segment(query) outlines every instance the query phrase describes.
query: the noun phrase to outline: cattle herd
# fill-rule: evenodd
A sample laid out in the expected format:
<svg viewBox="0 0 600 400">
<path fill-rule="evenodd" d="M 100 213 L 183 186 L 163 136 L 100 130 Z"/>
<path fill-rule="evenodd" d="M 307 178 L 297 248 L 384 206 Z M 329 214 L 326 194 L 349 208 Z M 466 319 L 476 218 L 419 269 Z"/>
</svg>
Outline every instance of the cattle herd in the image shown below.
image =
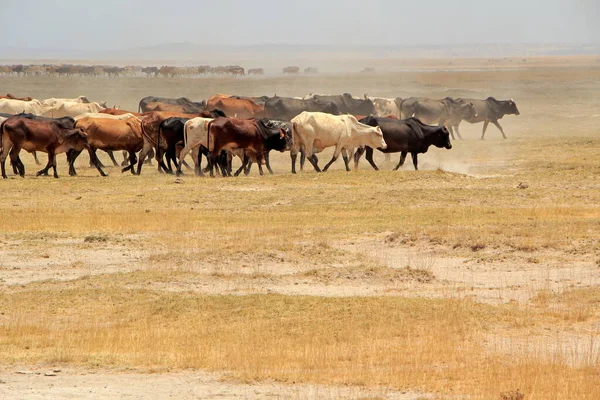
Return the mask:
<svg viewBox="0 0 600 400">
<path fill-rule="evenodd" d="M 215 76 L 227 76 L 264 75 L 264 68 L 251 68 L 247 70 L 238 65 L 218 66 L 211 66 L 207 65 L 180 67 L 174 66 L 151 66 L 145 67 L 132 65 L 123 67 L 106 65 L 79 65 L 65 64 L 59 65 L 51 64 L 19 65 L 0 65 L 0 75 L 19 76 L 37 76 L 46 75 L 59 77 L 64 76 L 107 77 L 111 78 L 140 76 L 153 77 L 167 77 L 171 78 L 180 77 Z M 287 66 L 282 69 L 282 74 L 297 74 L 301 72 L 300 67 L 294 66 Z M 318 69 L 314 67 L 308 67 L 304 69 L 304 74 L 318 74 Z"/>
<path fill-rule="evenodd" d="M 452 149 L 451 136 L 461 138 L 458 128 L 462 120 L 472 123 L 483 122 L 482 140 L 490 122 L 506 137 L 498 121 L 505 115 L 520 115 L 514 100 L 497 100 L 492 97 L 483 100 L 446 98 L 439 100 L 415 97 L 407 98 L 358 98 L 345 93 L 341 95 L 311 94 L 302 98 L 282 97 L 249 97 L 218 94 L 206 100 L 195 102 L 183 97 L 175 99 L 150 96 L 140 100 L 137 112 L 107 107 L 105 102 L 91 102 L 84 96 L 72 99 L 51 98 L 41 101 L 28 97 L 0 96 L 0 160 L 2 175 L 6 179 L 5 161 L 9 156 L 13 172 L 24 177 L 25 168 L 19 154 L 22 149 L 32 153 L 38 163 L 36 151 L 48 153 L 48 163 L 36 175 L 47 175 L 51 167 L 56 178 L 56 154 L 66 153 L 70 176 L 76 175 L 75 160 L 84 149 L 89 153 L 91 163 L 104 177 L 103 166 L 96 155 L 97 149 L 107 152 L 115 166 L 119 165 L 112 152 L 123 150 L 122 170 L 140 174 L 144 160 L 154 155 L 160 171 L 172 173 L 182 174 L 182 166 L 190 167 L 184 160 L 191 153 L 197 176 L 209 171 L 212 177 L 217 169 L 224 177 L 232 174 L 232 158 L 237 155 L 243 164 L 234 174 L 249 173 L 252 163 L 256 162 L 262 176 L 264 163 L 271 174 L 269 155 L 270 150 L 290 151 L 292 173 L 296 173 L 296 155 L 301 154 L 300 168 L 307 158 L 316 171 L 321 171 L 316 154 L 326 148 L 334 148 L 333 158 L 321 169 L 325 172 L 341 154 L 348 172 L 352 158 L 356 169 L 363 153 L 374 169 L 378 169 L 373 160 L 373 149 L 386 153 L 402 153 L 396 169 L 403 165 L 407 155 L 411 154 L 414 168 L 418 169 L 417 155 L 426 152 L 430 146 Z M 207 161 L 204 170 L 201 164 L 203 155 Z"/>
</svg>

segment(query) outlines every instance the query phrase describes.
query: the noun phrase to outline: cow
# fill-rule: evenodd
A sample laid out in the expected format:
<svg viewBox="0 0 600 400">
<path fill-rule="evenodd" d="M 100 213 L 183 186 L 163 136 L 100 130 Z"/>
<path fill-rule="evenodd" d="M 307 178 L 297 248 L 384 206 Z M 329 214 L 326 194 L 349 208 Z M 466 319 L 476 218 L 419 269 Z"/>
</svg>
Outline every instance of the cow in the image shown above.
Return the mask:
<svg viewBox="0 0 600 400">
<path fill-rule="evenodd" d="M 294 150 L 298 152 L 303 147 L 307 157 L 317 172 L 321 172 L 313 157 L 314 153 L 329 147 L 335 147 L 333 158 L 322 170 L 326 171 L 336 161 L 342 151 L 346 170 L 350 171 L 347 150 L 352 154 L 355 148 L 366 146 L 385 149 L 387 147 L 380 128 L 361 124 L 353 115 L 346 115 L 334 116 L 329 114 L 316 112 L 304 112 L 292 119 L 292 126 Z"/>
<path fill-rule="evenodd" d="M 89 103 L 64 102 L 62 103 L 58 103 L 48 108 L 44 112 L 44 116 L 56 118 L 68 116 L 73 117 L 86 113 L 98 113 L 102 110 L 106 108 L 105 106 L 95 102 Z"/>
<path fill-rule="evenodd" d="M 302 99 L 286 97 L 280 97 L 276 96 L 266 101 L 265 106 L 265 110 L 269 118 L 290 121 L 295 117 L 305 111 L 312 112 L 321 112 L 336 115 L 340 114 L 338 107 L 333 103 L 328 101 L 324 101 L 317 99 Z"/>
<path fill-rule="evenodd" d="M 452 127 L 455 124 L 459 124 L 461 120 L 471 118 L 476 118 L 478 114 L 472 102 L 460 102 L 449 97 L 439 100 L 412 97 L 404 100 L 401 104 L 401 112 L 403 118 L 414 117 L 427 124 L 438 124 L 438 126 L 448 126 L 453 140 L 455 139 Z M 462 139 L 458 131 L 457 136 Z"/>
<path fill-rule="evenodd" d="M 296 66 L 289 66 L 283 68 L 283 74 L 298 74 L 300 70 L 300 68 Z"/>
<path fill-rule="evenodd" d="M 39 100 L 25 101 L 9 99 L 0 99 L 0 113 L 4 113 L 13 115 L 21 113 L 25 113 L 37 115 L 43 115 L 49 107 L 44 106 Z"/>
<path fill-rule="evenodd" d="M 101 112 L 96 113 L 85 113 L 74 117 L 74 120 L 77 121 L 84 118 L 97 118 L 117 120 L 126 120 L 133 117 L 141 120 L 141 118 L 131 113 L 125 113 L 114 115 L 109 114 Z"/>
<path fill-rule="evenodd" d="M 43 100 L 42 99 L 42 104 L 48 106 L 54 106 L 60 103 L 68 102 L 71 103 L 90 103 L 86 96 L 79 96 L 76 98 L 71 99 L 63 98 L 51 98 Z"/>
<path fill-rule="evenodd" d="M 214 118 L 197 117 L 192 119 L 187 120 L 184 125 L 184 130 L 183 139 L 184 147 L 181 151 L 179 157 L 179 161 L 177 165 L 177 174 L 178 176 L 182 174 L 181 166 L 186 156 L 191 152 L 195 166 L 195 171 L 196 175 L 203 175 L 200 164 L 199 154 L 200 146 L 207 147 L 208 143 L 208 138 L 207 134 L 208 122 L 212 121 Z"/>
<path fill-rule="evenodd" d="M 484 136 L 489 123 L 494 124 L 500 131 L 505 140 L 506 136 L 501 126 L 498 121 L 506 115 L 521 115 L 513 99 L 501 101 L 497 100 L 493 97 L 489 97 L 485 100 L 467 99 L 457 99 L 458 102 L 465 103 L 472 103 L 474 106 L 478 116 L 464 119 L 471 124 L 482 122 L 484 123 L 481 140 L 484 140 Z M 461 121 L 458 121 L 452 125 L 456 130 L 458 135 L 458 128 Z"/>
<path fill-rule="evenodd" d="M 216 95 L 218 96 L 229 97 L 227 98 L 245 99 L 250 100 L 256 104 L 260 106 L 264 106 L 264 104 L 271 98 L 268 96 L 249 96 L 229 95 Z"/>
<path fill-rule="evenodd" d="M 373 149 L 375 148 L 384 153 L 390 153 L 401 152 L 400 162 L 393 170 L 397 170 L 402 166 L 408 153 L 411 154 L 415 170 L 418 170 L 418 153 L 426 153 L 431 145 L 441 148 L 451 149 L 450 134 L 448 130 L 445 126 L 431 126 L 427 125 L 415 118 L 410 118 L 402 120 L 398 120 L 369 116 L 360 121 L 367 125 L 380 128 L 388 148 L 382 148 L 371 146 L 366 146 L 356 151 L 355 158 L 355 169 L 357 169 L 360 158 L 365 151 L 367 160 L 375 170 L 379 170 L 373 160 Z"/>
<path fill-rule="evenodd" d="M 29 152 L 38 151 L 48 152 L 48 162 L 45 168 L 39 171 L 36 176 L 47 175 L 49 168 L 53 168 L 54 177 L 58 178 L 56 167 L 56 154 L 68 151 L 72 149 L 80 151 L 88 148 L 90 159 L 102 176 L 107 176 L 98 164 L 98 160 L 88 145 L 86 134 L 79 129 L 67 129 L 58 121 L 38 119 L 23 118 L 19 116 L 13 116 L 4 121 L 0 126 L 0 141 L 2 149 L 0 156 L 0 160 L 2 176 L 6 179 L 5 160 L 10 153 L 11 162 L 18 170 L 20 176 L 24 177 L 25 168 L 19 157 L 20 150 L 23 149 Z"/>
<path fill-rule="evenodd" d="M 371 97 L 375 110 L 374 115 L 381 117 L 388 117 L 391 115 L 401 118 L 401 114 L 400 109 L 403 99 L 399 97 L 393 98 L 389 98 Z M 365 98 L 369 99 L 368 95 L 365 94 Z"/>
<path fill-rule="evenodd" d="M 75 127 L 80 129 L 86 133 L 88 142 L 91 152 L 95 154 L 96 150 L 99 149 L 109 152 L 123 150 L 129 152 L 129 165 L 122 170 L 124 171 L 131 170 L 133 174 L 133 167 L 137 161 L 136 157 L 136 153 L 141 150 L 143 143 L 140 120 L 133 116 L 125 120 L 105 118 L 92 118 L 88 117 L 80 119 L 75 123 Z M 77 175 L 73 164 L 81 151 L 73 150 L 69 156 L 70 176 Z"/>
<path fill-rule="evenodd" d="M 309 99 L 317 100 L 323 102 L 331 102 L 336 105 L 340 113 L 345 114 L 352 114 L 371 115 L 375 113 L 375 108 L 373 103 L 369 98 L 362 99 L 356 98 L 347 92 L 341 95 L 329 95 L 313 94 L 308 96 Z"/>
<path fill-rule="evenodd" d="M 138 112 L 144 112 L 151 111 L 147 107 L 148 104 L 153 103 L 158 103 L 176 105 L 187 107 L 189 109 L 196 109 L 198 113 L 206 109 L 206 104 L 204 101 L 198 102 L 194 102 L 185 97 L 177 98 L 178 99 L 160 97 L 152 96 L 148 96 L 141 99 L 138 106 Z"/>
<path fill-rule="evenodd" d="M 242 165 L 234 174 L 234 176 L 238 176 L 243 170 L 245 175 L 249 174 L 251 169 L 252 163 L 257 161 L 256 157 L 249 150 L 238 149 L 227 153 L 227 169 L 230 175 L 232 168 L 232 159 L 234 155 L 239 157 L 242 161 Z M 292 170 L 295 171 L 295 164 L 297 153 L 293 151 L 292 136 L 292 126 L 290 122 L 278 120 L 263 118 L 262 121 L 267 127 L 274 129 L 281 129 L 285 130 L 288 142 L 285 150 L 291 150 L 290 154 L 292 162 Z M 265 165 L 270 174 L 274 174 L 270 164 L 270 149 L 265 151 L 264 156 Z M 304 163 L 303 158 L 300 164 Z"/>
<path fill-rule="evenodd" d="M 210 176 L 214 176 L 213 169 L 221 150 L 226 150 L 231 151 L 239 148 L 247 150 L 248 157 L 255 157 L 259 165 L 260 173 L 262 175 L 262 164 L 265 152 L 271 150 L 284 151 L 289 143 L 289 139 L 286 135 L 286 130 L 269 124 L 268 120 L 260 119 L 252 119 L 248 120 L 220 117 L 210 121 L 206 122 L 207 146 L 210 152 L 211 160 Z M 248 160 L 245 153 L 243 168 L 245 168 Z"/>
<path fill-rule="evenodd" d="M 32 101 L 33 99 L 33 98 L 29 96 L 22 98 L 17 97 L 9 93 L 5 96 L 0 96 L 0 99 L 8 99 L 24 101 Z"/>
<path fill-rule="evenodd" d="M 248 73 L 248 75 L 264 75 L 264 69 L 262 68 L 252 68 L 247 71 Z"/>
<path fill-rule="evenodd" d="M 223 111 L 226 115 L 230 115 L 241 119 L 256 118 L 265 117 L 265 109 L 264 105 L 259 105 L 250 99 L 246 98 L 232 97 L 222 97 L 222 95 L 218 95 L 207 99 L 206 104 L 207 109 L 218 109 Z"/>
<path fill-rule="evenodd" d="M 306 67 L 304 71 L 305 74 L 318 74 L 319 71 L 318 68 L 314 67 Z"/>
<path fill-rule="evenodd" d="M 159 71 L 158 67 L 152 66 L 154 67 L 145 67 L 141 69 L 141 72 L 146 74 L 147 77 L 149 77 L 153 75 L 155 77 L 157 76 Z"/>
<path fill-rule="evenodd" d="M 148 114 L 148 112 L 144 113 L 138 113 L 133 111 L 129 111 L 117 108 L 105 108 L 101 110 L 100 109 L 99 113 L 110 115 L 116 115 L 114 116 L 126 114 L 131 114 L 138 117 L 142 117 Z"/>
</svg>

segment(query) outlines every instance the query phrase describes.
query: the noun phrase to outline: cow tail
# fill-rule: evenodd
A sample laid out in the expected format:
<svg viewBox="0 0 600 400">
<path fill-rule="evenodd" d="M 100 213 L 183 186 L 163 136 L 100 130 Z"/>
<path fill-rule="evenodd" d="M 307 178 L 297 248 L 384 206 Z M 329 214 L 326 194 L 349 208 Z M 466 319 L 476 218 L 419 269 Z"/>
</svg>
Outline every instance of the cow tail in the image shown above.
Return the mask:
<svg viewBox="0 0 600 400">
<path fill-rule="evenodd" d="M 2 138 L 4 131 L 4 126 L 7 120 L 4 120 L 0 125 L 0 154 L 3 150 L 3 142 Z"/>
<path fill-rule="evenodd" d="M 210 120 L 207 127 L 207 146 L 206 146 L 209 153 L 210 155 L 210 130 L 212 125 L 214 121 L 215 120 Z M 213 147 L 214 149 L 214 146 Z"/>
</svg>

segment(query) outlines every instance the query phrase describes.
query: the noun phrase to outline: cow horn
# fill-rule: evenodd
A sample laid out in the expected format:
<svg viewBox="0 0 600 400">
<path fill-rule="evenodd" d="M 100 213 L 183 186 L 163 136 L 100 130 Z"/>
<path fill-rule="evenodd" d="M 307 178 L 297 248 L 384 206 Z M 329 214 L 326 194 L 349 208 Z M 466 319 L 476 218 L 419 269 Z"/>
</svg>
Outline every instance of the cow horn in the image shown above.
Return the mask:
<svg viewBox="0 0 600 400">
<path fill-rule="evenodd" d="M 512 102 L 514 102 L 514 99 L 512 98 L 509 100 Z"/>
<path fill-rule="evenodd" d="M 368 100 L 369 98 L 367 93 L 365 93 L 364 96 L 365 100 Z"/>
</svg>

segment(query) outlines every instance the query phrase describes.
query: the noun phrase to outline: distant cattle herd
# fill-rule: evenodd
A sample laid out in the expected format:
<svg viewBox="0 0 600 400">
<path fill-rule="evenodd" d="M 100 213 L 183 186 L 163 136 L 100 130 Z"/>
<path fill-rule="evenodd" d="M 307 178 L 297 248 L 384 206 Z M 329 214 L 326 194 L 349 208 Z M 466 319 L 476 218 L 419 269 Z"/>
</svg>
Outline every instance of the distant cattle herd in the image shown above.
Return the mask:
<svg viewBox="0 0 600 400">
<path fill-rule="evenodd" d="M 111 152 L 120 150 L 124 151 L 123 170 L 140 174 L 145 158 L 155 156 L 159 171 L 170 173 L 182 173 L 182 165 L 190 168 L 184 160 L 190 153 L 195 164 L 194 172 L 200 176 L 209 170 L 212 177 L 216 170 L 226 177 L 232 174 L 232 160 L 235 155 L 242 160 L 242 165 L 234 174 L 249 173 L 252 162 L 257 162 L 261 175 L 265 164 L 270 173 L 269 151 L 290 151 L 292 173 L 296 173 L 296 155 L 301 154 L 300 168 L 307 158 L 316 171 L 326 171 L 341 154 L 347 171 L 352 158 L 356 169 L 363 153 L 374 169 L 378 169 L 373 160 L 374 149 L 386 153 L 401 153 L 396 169 L 403 165 L 407 155 L 411 155 L 414 167 L 418 169 L 418 154 L 427 152 L 430 146 L 451 149 L 455 131 L 459 139 L 458 126 L 463 120 L 472 123 L 483 122 L 482 140 L 490 122 L 506 137 L 498 121 L 507 114 L 520 115 L 514 100 L 497 100 L 492 97 L 483 100 L 446 98 L 439 100 L 417 97 L 403 98 L 355 97 L 346 93 L 340 95 L 312 94 L 302 97 L 249 97 L 219 94 L 203 101 L 192 101 L 186 98 L 168 98 L 148 96 L 140 100 L 137 112 L 107 107 L 105 102 L 93 102 L 82 96 L 73 99 L 51 98 L 42 101 L 13 95 L 0 96 L 0 160 L 2 175 L 6 179 L 5 161 L 9 156 L 14 174 L 25 176 L 25 167 L 19 155 L 22 149 L 34 154 L 39 151 L 48 153 L 48 163 L 37 175 L 47 175 L 51 167 L 56 178 L 56 154 L 66 153 L 70 176 L 76 175 L 75 160 L 84 149 L 88 152 L 91 164 L 104 176 L 103 166 L 95 154 L 97 150 L 106 150 L 115 166 L 119 165 Z M 316 154 L 327 148 L 334 148 L 333 158 L 321 170 Z M 202 168 L 202 157 L 206 157 L 206 168 Z"/>
<path fill-rule="evenodd" d="M 264 68 L 251 68 L 247 70 L 239 65 L 217 66 L 202 65 L 181 67 L 177 66 L 126 66 L 96 65 L 46 64 L 20 65 L 0 65 L 0 75 L 33 76 L 40 76 L 45 75 L 66 77 L 71 76 L 101 77 L 103 76 L 112 78 L 141 76 L 152 77 L 166 77 L 170 78 L 181 77 L 214 76 L 258 76 L 266 74 Z M 294 75 L 302 72 L 299 66 L 289 66 L 282 69 L 281 73 Z M 308 67 L 304 69 L 304 74 L 316 74 L 320 71 L 314 67 Z"/>
</svg>

